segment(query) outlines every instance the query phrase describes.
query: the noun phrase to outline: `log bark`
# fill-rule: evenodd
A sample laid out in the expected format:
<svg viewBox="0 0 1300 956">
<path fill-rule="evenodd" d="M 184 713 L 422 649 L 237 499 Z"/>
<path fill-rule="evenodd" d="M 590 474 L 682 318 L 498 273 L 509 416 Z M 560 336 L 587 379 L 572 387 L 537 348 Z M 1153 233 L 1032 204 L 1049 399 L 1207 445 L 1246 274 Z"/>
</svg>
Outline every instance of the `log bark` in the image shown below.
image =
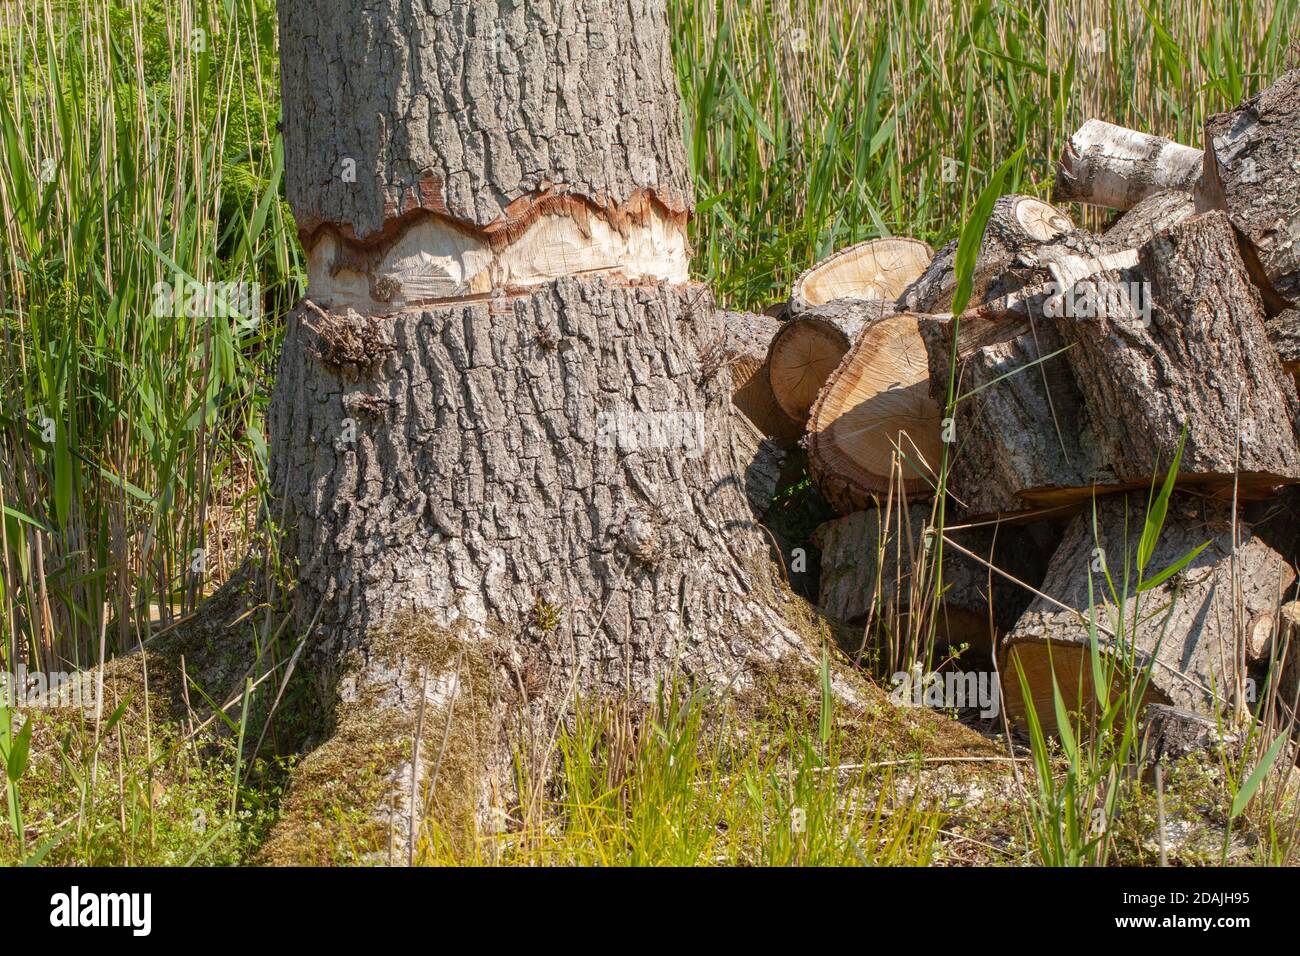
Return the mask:
<svg viewBox="0 0 1300 956">
<path fill-rule="evenodd" d="M 1243 239 L 1243 252 L 1247 267 L 1261 287 L 1271 311 L 1300 302 L 1300 68 L 1284 74 L 1277 81 L 1233 110 L 1213 115 L 1206 125 L 1206 154 L 1203 208 L 1224 208 Z"/>
<path fill-rule="evenodd" d="M 995 203 L 983 236 L 977 257 L 971 302 L 978 303 L 991 300 L 1020 288 L 1021 284 L 1007 269 L 1021 255 L 1043 245 L 1059 241 L 1076 230 L 1070 218 L 1053 207 L 1032 197 L 1014 195 L 999 198 Z M 950 311 L 957 281 L 955 263 L 957 244 L 955 240 L 945 246 L 921 275 L 899 297 L 898 303 L 901 310 L 920 313 L 939 313 Z"/>
<path fill-rule="evenodd" d="M 1031 300 L 1028 314 L 994 319 L 966 316 L 959 324 L 957 386 L 948 484 L 960 504 L 974 514 L 1012 514 L 1029 509 L 1068 506 L 1100 492 L 1147 486 L 1170 466 L 1186 431 L 1179 480 L 1244 498 L 1263 497 L 1298 478 L 1294 387 L 1267 345 L 1262 307 L 1238 257 L 1231 229 L 1221 212 L 1175 223 L 1125 260 L 1135 262 L 1134 268 L 1104 269 L 1075 282 L 1057 260 L 1050 268 L 1064 279 L 1055 298 Z M 919 324 L 927 348 L 933 394 L 941 401 L 947 393 L 953 347 L 951 324 L 932 318 Z"/>
<path fill-rule="evenodd" d="M 1150 196 L 1168 190 L 1193 191 L 1200 182 L 1204 157 L 1202 151 L 1147 134 L 1091 118 L 1072 136 L 1059 161 L 1053 191 L 1054 202 L 1074 201 L 1126 211 Z"/>
<path fill-rule="evenodd" d="M 1108 252 L 1138 248 L 1160 233 L 1165 231 L 1195 214 L 1196 204 L 1193 194 L 1179 189 L 1151 194 L 1126 211 L 1102 236 L 1102 247 Z"/>
<path fill-rule="evenodd" d="M 1295 389 L 1268 345 L 1261 299 L 1245 272 L 1227 216 L 1215 211 L 1183 222 L 1148 242 L 1139 252 L 1138 279 L 1127 277 L 1129 308 L 1060 309 L 1054 319 L 1100 446 L 1100 458 L 1120 484 L 1145 485 L 1172 462 L 1182 434 L 1186 432 L 1180 472 L 1185 478 L 1224 488 L 1234 484 L 1241 496 L 1269 495 L 1278 486 L 1300 479 L 1300 454 L 1294 428 L 1297 412 Z M 1148 289 L 1149 314 L 1141 306 L 1142 289 Z"/>
<path fill-rule="evenodd" d="M 798 440 L 803 430 L 782 411 L 772 392 L 767 358 L 772 339 L 781 327 L 781 322 L 766 315 L 744 312 L 724 312 L 722 318 L 725 328 L 723 354 L 731 372 L 732 404 L 740 410 L 762 435 L 775 439 L 779 445 L 786 446 Z"/>
<path fill-rule="evenodd" d="M 801 430 L 820 391 L 853 345 L 868 327 L 897 311 L 892 301 L 842 299 L 809 308 L 783 323 L 772 339 L 767 359 L 770 386 L 777 404 L 788 420 Z"/>
<path fill-rule="evenodd" d="M 793 287 L 790 302 L 790 312 L 796 316 L 809 309 L 840 299 L 856 299 L 894 301 L 925 269 L 933 258 L 933 249 L 923 241 L 902 237 L 888 237 L 863 242 L 839 251 L 817 263 L 799 276 Z"/>
<path fill-rule="evenodd" d="M 1100 445 L 1063 351 L 1064 344 L 1053 323 L 1040 315 L 999 319 L 963 318 L 957 327 L 957 372 L 951 375 L 954 324 L 949 320 L 930 317 L 919 321 L 919 330 L 927 350 L 931 393 L 937 405 L 946 404 L 951 376 L 956 399 L 949 430 L 947 488 L 964 513 L 975 516 L 1012 515 L 1057 503 L 1049 500 L 1034 501 L 1038 489 L 1083 488 L 1108 478 L 1098 454 Z"/>
<path fill-rule="evenodd" d="M 1016 666 L 1023 669 L 1038 720 L 1054 732 L 1053 673 L 1068 710 L 1090 713 L 1095 706 L 1088 622 L 1091 614 L 1115 689 L 1149 667 L 1150 677 L 1142 702 L 1167 704 L 1212 716 L 1249 703 L 1240 696 L 1246 691 L 1244 654 L 1239 639 L 1252 616 L 1272 612 L 1295 577 L 1284 559 L 1240 521 L 1235 524 L 1229 503 L 1174 494 L 1162 530 L 1143 575 L 1147 581 L 1201 545 L 1207 546 L 1180 572 L 1139 594 L 1136 589 L 1136 560 L 1149 500 L 1145 491 L 1098 498 L 1093 509 L 1074 517 L 1049 565 L 1041 592 L 1002 642 L 999 662 L 1008 717 L 1022 724 L 1027 712 Z M 1123 621 L 1119 622 L 1117 595 L 1109 592 L 1102 569 L 1107 569 L 1120 590 L 1126 566 L 1130 573 Z"/>
<path fill-rule="evenodd" d="M 1300 310 L 1289 309 L 1266 321 L 1266 332 L 1268 340 L 1284 369 L 1294 376 L 1300 372 Z"/>
<path fill-rule="evenodd" d="M 545 779 L 551 730 L 576 697 L 646 700 L 673 678 L 746 693 L 766 667 L 812 668 L 818 652 L 785 620 L 736 463 L 723 323 L 706 289 L 686 283 L 685 224 L 692 203 L 663 3 L 628 0 L 529 3 L 509 10 L 478 0 L 439 10 L 386 0 L 364 5 L 281 0 L 286 182 L 309 260 L 308 300 L 290 315 L 269 417 L 271 512 L 283 530 L 281 549 L 297 580 L 298 622 L 312 627 L 307 656 L 333 736 L 304 761 L 288 806 L 310 802 L 310 783 L 360 759 L 386 784 L 379 800 L 357 794 L 367 827 L 351 836 L 366 845 L 393 840 L 391 820 L 422 819 L 432 805 L 450 830 L 512 799 L 515 777 L 507 731 L 523 737 L 531 777 Z M 272 836 L 270 855 L 281 862 L 302 858 L 292 838 Z M 336 175 L 343 158 L 354 160 L 352 180 Z"/>
</svg>

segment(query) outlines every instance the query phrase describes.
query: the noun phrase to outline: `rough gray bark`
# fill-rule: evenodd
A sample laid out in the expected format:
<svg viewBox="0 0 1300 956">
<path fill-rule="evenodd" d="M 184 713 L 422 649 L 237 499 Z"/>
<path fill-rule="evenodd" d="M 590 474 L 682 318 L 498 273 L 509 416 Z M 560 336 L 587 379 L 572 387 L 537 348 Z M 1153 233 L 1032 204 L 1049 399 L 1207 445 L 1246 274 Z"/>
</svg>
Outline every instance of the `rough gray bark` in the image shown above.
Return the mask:
<svg viewBox="0 0 1300 956">
<path fill-rule="evenodd" d="M 1238 491 L 1244 495 L 1270 494 L 1277 485 L 1300 479 L 1300 454 L 1294 429 L 1297 412 L 1295 389 L 1268 345 L 1261 301 L 1243 266 L 1230 225 L 1222 213 L 1214 212 L 1179 223 L 1140 249 L 1138 272 L 1149 286 L 1150 317 L 1121 309 L 1061 310 L 1055 321 L 1100 446 L 1100 459 L 1121 483 L 1146 484 L 1170 466 L 1185 428 L 1186 436 L 1180 471 L 1187 478 L 1228 486 L 1239 472 Z"/>
<path fill-rule="evenodd" d="M 1294 375 L 1300 371 L 1300 310 L 1289 309 L 1266 321 L 1267 337 L 1284 369 Z"/>
<path fill-rule="evenodd" d="M 1047 243 L 1058 242 L 1074 231 L 1074 224 L 1065 214 L 1032 197 L 1013 195 L 999 198 L 995 203 L 983 236 L 977 258 L 971 300 L 971 304 L 989 301 L 1021 287 L 1021 282 L 1007 270 L 1021 255 Z M 957 243 L 955 239 L 940 250 L 922 275 L 903 292 L 898 301 L 901 310 L 923 313 L 950 312 L 957 281 L 955 265 Z"/>
<path fill-rule="evenodd" d="M 329 786 L 340 769 L 367 766 L 383 786 L 354 795 L 363 819 L 388 818 L 389 834 L 366 831 L 362 843 L 413 845 L 433 803 L 451 828 L 512 800 L 511 743 L 522 747 L 532 780 L 546 779 L 555 727 L 577 696 L 645 703 L 672 678 L 744 694 L 771 666 L 811 668 L 817 653 L 788 622 L 746 493 L 761 502 L 770 476 L 742 471 L 746 436 L 734 435 L 726 324 L 707 289 L 680 281 L 634 281 L 633 247 L 607 242 L 614 267 L 594 277 L 582 255 L 555 257 L 521 289 L 508 269 L 480 273 L 494 288 L 467 296 L 448 236 L 498 256 L 534 242 L 511 268 L 545 253 L 535 222 L 580 252 L 583 237 L 628 235 L 640 221 L 646 243 L 684 222 L 691 203 L 663 3 L 550 0 L 506 10 L 483 0 L 415 8 L 395 0 L 365 6 L 281 0 L 287 179 L 295 214 L 309 244 L 364 244 L 389 261 L 449 263 L 444 282 L 420 285 L 425 302 L 378 287 L 374 257 L 350 260 L 371 291 L 348 300 L 328 270 L 313 272 L 307 300 L 290 316 L 270 412 L 272 516 L 297 584 L 297 614 L 333 735 L 304 761 L 288 805 L 309 802 L 312 779 Z M 332 173 L 341 153 L 356 159 L 356 183 L 341 183 Z M 299 859 L 292 839 L 272 839 L 279 860 Z"/>
<path fill-rule="evenodd" d="M 284 0 L 279 4 L 286 178 L 288 197 L 305 244 L 324 225 L 338 230 L 344 237 L 368 242 L 394 230 L 396 222 L 423 209 L 475 229 L 507 235 L 548 207 L 567 212 L 576 203 L 613 221 L 642 214 L 642 206 L 653 201 L 675 216 L 685 216 L 692 204 L 678 98 L 661 3 L 650 0 L 583 0 L 504 5 L 491 0 L 432 0 L 426 7 L 390 0 L 361 5 L 344 0 Z M 355 182 L 341 176 L 345 159 L 355 161 Z"/>
<path fill-rule="evenodd" d="M 1212 116 L 1206 125 L 1206 158 L 1203 208 L 1225 208 L 1232 223 L 1245 240 L 1243 251 L 1247 267 L 1259 283 L 1272 310 L 1300 301 L 1300 70 L 1290 70 L 1256 96 L 1232 110 Z"/>
<path fill-rule="evenodd" d="M 893 301 L 840 299 L 806 309 L 783 322 L 771 340 L 767 361 L 770 385 L 776 402 L 789 420 L 800 425 L 807 421 L 810 409 L 822 387 L 863 332 L 880 319 L 897 311 Z"/>
<path fill-rule="evenodd" d="M 1007 513 L 1085 500 L 1095 487 L 1103 491 L 1146 486 L 1169 467 L 1187 428 L 1179 479 L 1229 489 L 1235 478 L 1239 495 L 1256 498 L 1300 477 L 1294 426 L 1296 410 L 1294 388 L 1267 346 L 1260 301 L 1240 262 L 1230 227 L 1220 212 L 1174 224 L 1140 249 L 1135 269 L 1104 270 L 1084 278 L 1054 299 L 1030 300 L 1028 315 L 993 319 L 965 316 L 960 324 L 958 383 L 948 484 L 959 502 L 973 514 Z M 953 328 L 946 320 L 930 319 L 919 323 L 930 363 L 932 392 L 939 401 L 947 397 Z"/>
<path fill-rule="evenodd" d="M 948 450 L 948 490 L 964 511 L 972 515 L 1013 514 L 1034 507 L 1033 490 L 1063 487 L 1088 487 L 1092 481 L 1105 479 L 1094 431 L 1064 354 L 1058 354 L 1064 346 L 1053 324 L 1042 316 L 1019 319 L 963 318 L 959 324 L 955 396 Z M 953 323 L 948 319 L 929 318 L 918 323 L 929 356 L 931 392 L 937 402 L 947 402 L 953 350 Z"/>
<path fill-rule="evenodd" d="M 1089 651 L 1089 582 L 1090 576 L 1100 647 L 1115 665 L 1135 660 L 1134 675 L 1153 661 L 1145 702 L 1169 704 L 1211 716 L 1238 702 L 1247 685 L 1241 637 L 1253 616 L 1272 613 L 1295 577 L 1284 559 L 1240 521 L 1234 530 L 1232 508 L 1227 502 L 1176 495 L 1170 502 L 1163 530 L 1142 577 L 1148 580 L 1204 543 L 1208 546 L 1180 572 L 1137 595 L 1134 569 L 1148 504 L 1146 491 L 1097 498 L 1094 531 L 1092 507 L 1072 520 L 1049 566 L 1038 596 L 1001 643 L 1000 666 L 1008 717 L 1022 722 L 1026 712 L 1015 661 L 1022 662 L 1038 718 L 1046 727 L 1055 730 L 1052 682 L 1053 671 L 1069 711 L 1095 706 Z M 1119 625 L 1116 602 L 1099 568 L 1108 568 L 1117 588 L 1121 588 L 1126 561 L 1131 574 L 1124 621 Z"/>
</svg>

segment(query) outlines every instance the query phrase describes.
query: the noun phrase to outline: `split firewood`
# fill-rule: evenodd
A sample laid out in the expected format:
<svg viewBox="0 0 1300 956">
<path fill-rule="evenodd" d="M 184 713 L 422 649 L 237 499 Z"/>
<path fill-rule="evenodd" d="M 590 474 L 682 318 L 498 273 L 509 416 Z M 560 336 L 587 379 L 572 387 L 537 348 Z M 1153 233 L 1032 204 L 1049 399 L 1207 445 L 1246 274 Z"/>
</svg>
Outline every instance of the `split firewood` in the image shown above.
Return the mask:
<svg viewBox="0 0 1300 956">
<path fill-rule="evenodd" d="M 773 396 L 768 373 L 767 354 L 773 338 L 782 324 L 769 316 L 745 312 L 723 312 L 722 316 L 724 327 L 724 357 L 731 369 L 731 403 L 742 412 L 761 434 L 776 439 L 781 445 L 789 445 L 798 439 L 803 430 L 781 411 Z"/>
<path fill-rule="evenodd" d="M 1071 137 L 1059 162 L 1053 192 L 1055 202 L 1076 201 L 1124 211 L 1130 209 L 1149 196 L 1169 190 L 1191 191 L 1197 187 L 1202 175 L 1203 152 L 1165 139 L 1091 118 Z"/>
<path fill-rule="evenodd" d="M 1180 480 L 1216 486 L 1245 498 L 1269 495 L 1276 486 L 1300 479 L 1300 459 L 1292 424 L 1296 412 L 1294 387 L 1267 347 L 1261 300 L 1245 274 L 1230 227 L 1221 212 L 1178 223 L 1137 251 L 1106 254 L 1092 261 L 1101 271 L 1078 261 L 1053 263 L 1059 292 L 1011 321 L 964 316 L 958 326 L 957 406 L 953 415 L 948 486 L 962 506 L 979 515 L 1065 505 L 1088 498 L 1093 492 L 1147 486 L 1169 467 L 1186 428 Z M 933 395 L 946 401 L 953 347 L 949 322 L 929 318 L 918 325 L 927 345 Z"/>
<path fill-rule="evenodd" d="M 823 387 L 811 412 L 805 439 L 811 475 L 829 504 L 842 515 L 873 506 L 876 498 L 892 488 L 911 498 L 933 493 L 941 460 L 940 408 L 929 392 L 929 368 L 915 313 L 902 313 L 882 318 L 863 333 Z"/>
<path fill-rule="evenodd" d="M 1168 467 L 1185 433 L 1181 470 L 1183 478 L 1233 489 L 1242 497 L 1269 496 L 1278 486 L 1300 480 L 1300 453 L 1294 429 L 1298 408 L 1295 389 L 1268 344 L 1261 298 L 1248 277 L 1226 215 L 1215 211 L 1178 224 L 1140 248 L 1137 277 L 1127 272 L 1113 305 L 1109 295 L 1080 307 L 1056 309 L 1054 319 L 1100 447 L 1100 460 L 1110 467 L 1117 483 L 1144 486 Z"/>
<path fill-rule="evenodd" d="M 933 249 L 924 241 L 903 237 L 886 237 L 863 242 L 839 251 L 817 263 L 800 275 L 794 285 L 790 301 L 790 313 L 797 316 L 811 308 L 840 299 L 895 300 L 925 269 L 933 258 Z"/>
<path fill-rule="evenodd" d="M 1191 193 L 1179 189 L 1151 194 L 1124 213 L 1102 236 L 1102 245 L 1107 252 L 1138 248 L 1158 234 L 1195 214 L 1196 210 L 1195 199 Z"/>
<path fill-rule="evenodd" d="M 937 648 L 951 652 L 964 645 L 979 658 L 990 659 L 996 637 L 1011 628 L 1030 602 L 1031 592 L 953 547 L 943 548 L 941 585 L 935 575 L 935 536 L 925 534 L 931 518 L 930 508 L 896 503 L 852 513 L 819 526 L 813 538 L 822 555 L 818 601 L 821 611 L 832 620 L 851 628 L 863 628 L 873 619 L 890 627 L 907 627 L 913 607 L 931 608 L 930 599 L 938 592 L 941 598 L 936 622 Z M 1040 583 L 1047 561 L 1059 540 L 1059 530 L 1042 523 L 1032 525 L 972 528 L 946 532 L 947 536 L 974 554 L 1034 587 Z"/>
<path fill-rule="evenodd" d="M 1076 229 L 1069 217 L 1052 206 L 1032 197 L 1014 195 L 1000 198 L 994 205 L 977 256 L 971 302 L 977 303 L 1006 294 L 1018 286 L 1008 284 L 1007 267 L 1025 252 L 1059 239 Z M 921 313 L 938 313 L 950 310 L 957 281 L 955 263 L 957 244 L 955 240 L 945 246 L 920 276 L 903 292 L 898 301 L 901 309 Z"/>
<path fill-rule="evenodd" d="M 999 663 L 1008 718 L 1023 724 L 1027 713 L 1019 673 L 1023 673 L 1038 720 L 1054 733 L 1053 674 L 1068 711 L 1090 713 L 1096 709 L 1089 622 L 1093 620 L 1112 693 L 1145 670 L 1150 674 L 1142 702 L 1168 704 L 1209 715 L 1224 712 L 1249 690 L 1237 637 L 1252 616 L 1271 612 L 1295 578 L 1284 559 L 1234 516 L 1229 502 L 1176 495 L 1170 500 L 1163 528 L 1142 574 L 1147 582 L 1204 544 L 1204 548 L 1182 569 L 1139 593 L 1133 576 L 1149 500 L 1147 491 L 1097 498 L 1093 507 L 1072 519 L 1050 564 L 1039 595 L 1000 644 Z M 1107 586 L 1105 571 L 1120 589 L 1125 567 L 1129 567 L 1130 581 L 1120 622 L 1116 597 Z"/>
<path fill-rule="evenodd" d="M 824 384 L 865 329 L 896 310 L 892 300 L 842 299 L 811 307 L 783 323 L 772 338 L 767 357 L 768 375 L 775 402 L 786 418 L 800 430 L 808 418 L 810 408 Z"/>
<path fill-rule="evenodd" d="M 1226 209 L 1234 226 L 1244 239 L 1243 250 L 1247 267 L 1264 292 L 1271 311 L 1278 311 L 1283 305 L 1300 303 L 1300 69 L 1289 71 L 1262 92 L 1232 110 L 1211 116 L 1206 126 L 1205 174 L 1202 186 L 1204 207 Z"/>
</svg>

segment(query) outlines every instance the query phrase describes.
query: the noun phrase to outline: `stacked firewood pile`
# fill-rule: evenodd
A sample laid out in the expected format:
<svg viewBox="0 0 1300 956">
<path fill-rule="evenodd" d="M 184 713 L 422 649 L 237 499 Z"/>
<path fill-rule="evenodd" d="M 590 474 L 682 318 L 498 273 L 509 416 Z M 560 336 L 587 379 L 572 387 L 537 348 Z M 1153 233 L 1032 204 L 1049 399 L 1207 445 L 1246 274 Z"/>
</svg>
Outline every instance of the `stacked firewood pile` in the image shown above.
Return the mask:
<svg viewBox="0 0 1300 956">
<path fill-rule="evenodd" d="M 881 238 L 840 251 L 800 275 L 788 303 L 772 316 L 730 314 L 733 400 L 746 429 L 740 443 L 750 500 L 761 513 L 776 484 L 783 449 L 802 442 L 814 482 L 841 517 L 819 529 L 821 607 L 828 617 L 859 627 L 888 600 L 924 593 L 910 577 L 927 574 L 936 488 L 946 488 L 944 548 L 939 629 L 946 639 L 982 649 L 998 664 L 1008 717 L 1023 719 L 1022 672 L 1041 721 L 1053 727 L 1053 673 L 1066 700 L 1092 699 L 1089 617 L 1107 654 L 1151 670 L 1145 700 L 1200 715 L 1244 714 L 1267 689 L 1288 717 L 1300 692 L 1300 645 L 1291 649 L 1296 545 L 1289 487 L 1300 481 L 1296 372 L 1300 349 L 1300 71 L 1292 71 L 1239 107 L 1209 119 L 1203 151 L 1092 119 L 1073 136 L 1060 159 L 1052 205 L 1023 195 L 996 202 L 979 247 L 970 304 L 954 318 L 956 241 L 937 252 L 913 238 Z M 1144 521 L 1174 461 L 1178 475 L 1158 542 L 1142 541 Z M 1077 227 L 1063 204 L 1086 203 L 1121 213 L 1101 235 Z M 1120 623 L 1107 572 L 1134 618 Z"/>
</svg>

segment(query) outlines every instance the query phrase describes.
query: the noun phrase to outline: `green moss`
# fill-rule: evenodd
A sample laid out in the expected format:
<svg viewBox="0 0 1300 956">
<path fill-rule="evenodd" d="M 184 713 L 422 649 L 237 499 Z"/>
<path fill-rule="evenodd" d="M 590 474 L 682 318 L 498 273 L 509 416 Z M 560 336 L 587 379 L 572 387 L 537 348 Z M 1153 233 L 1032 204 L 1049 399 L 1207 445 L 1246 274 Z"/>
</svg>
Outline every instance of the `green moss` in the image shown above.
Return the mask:
<svg viewBox="0 0 1300 956">
<path fill-rule="evenodd" d="M 409 831 L 409 809 L 396 803 L 395 793 L 410 801 L 410 781 L 401 777 L 412 759 L 417 726 L 423 723 L 420 735 L 422 778 L 417 784 L 419 843 L 431 838 L 456 842 L 473 832 L 484 768 L 492 751 L 494 729 L 491 704 L 495 693 L 492 657 L 498 633 L 492 628 L 471 630 L 469 625 L 443 629 L 426 615 L 412 614 L 394 620 L 368 636 L 364 652 L 356 651 L 345 666 L 345 682 L 356 680 L 356 692 L 337 706 L 329 738 L 295 768 L 282 814 L 257 859 L 271 865 L 319 865 L 387 861 L 391 845 L 404 845 Z M 458 682 L 459 690 L 451 702 L 425 708 L 422 721 L 415 705 L 426 677 L 430 687 Z"/>
</svg>

